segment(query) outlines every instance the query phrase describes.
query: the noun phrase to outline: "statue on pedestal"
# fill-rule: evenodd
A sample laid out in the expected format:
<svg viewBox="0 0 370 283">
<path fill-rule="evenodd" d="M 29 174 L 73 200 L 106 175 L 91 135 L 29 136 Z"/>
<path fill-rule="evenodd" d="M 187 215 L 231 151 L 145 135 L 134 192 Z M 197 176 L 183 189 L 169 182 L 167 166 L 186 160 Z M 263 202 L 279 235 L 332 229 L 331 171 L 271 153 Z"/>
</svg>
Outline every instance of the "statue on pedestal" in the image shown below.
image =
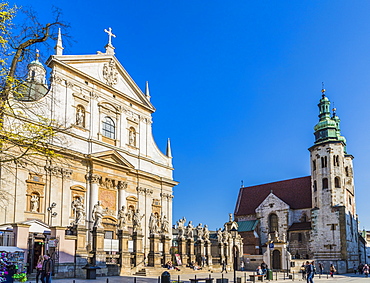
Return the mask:
<svg viewBox="0 0 370 283">
<path fill-rule="evenodd" d="M 205 241 L 209 241 L 210 231 L 209 233 L 208 225 L 204 225 L 203 232 L 203 238 Z"/>
<path fill-rule="evenodd" d="M 118 221 L 118 230 L 125 230 L 127 229 L 126 225 L 126 221 L 127 213 L 125 213 L 125 207 L 124 204 L 118 212 L 118 217 L 117 215 Z"/>
<path fill-rule="evenodd" d="M 197 232 L 198 240 L 202 240 L 204 232 L 203 230 L 202 223 L 198 223 L 200 224 L 196 227 Z"/>
<path fill-rule="evenodd" d="M 185 228 L 184 225 L 186 221 L 186 219 L 184 216 L 183 218 L 178 221 L 177 220 L 178 233 L 178 237 L 180 238 L 184 237 L 185 232 Z"/>
<path fill-rule="evenodd" d="M 217 238 L 219 243 L 223 243 L 222 242 L 223 237 L 221 228 L 220 227 L 217 231 Z"/>
<path fill-rule="evenodd" d="M 190 239 L 194 237 L 194 226 L 192 225 L 192 221 L 189 221 L 188 226 L 186 228 L 186 234 L 188 239 Z"/>
<path fill-rule="evenodd" d="M 161 228 L 161 232 L 164 234 L 168 234 L 169 232 L 169 223 L 167 219 L 166 215 L 162 214 L 163 216 L 162 215 Z"/>
<path fill-rule="evenodd" d="M 79 196 L 73 201 L 72 202 L 72 208 L 74 212 L 75 219 L 73 223 L 74 225 L 78 225 L 83 224 L 82 221 L 85 215 L 85 210 L 84 205 L 80 196 Z"/>
<path fill-rule="evenodd" d="M 152 212 L 149 220 L 149 230 L 150 234 L 157 234 L 158 232 L 158 220 L 157 216 L 153 213 Z"/>
<path fill-rule="evenodd" d="M 102 205 L 101 206 L 101 201 L 98 201 L 97 204 L 94 205 L 92 213 L 92 218 L 94 221 L 93 227 L 103 228 L 102 224 L 101 226 L 102 219 L 104 215 L 104 211 L 105 211 Z"/>
<path fill-rule="evenodd" d="M 140 217 L 140 212 L 139 208 L 137 208 L 133 216 L 133 229 L 135 232 L 139 230 L 141 230 L 141 222 L 142 218 L 146 215 L 145 214 L 141 216 Z"/>
<path fill-rule="evenodd" d="M 30 200 L 31 204 L 31 212 L 38 212 L 39 204 L 39 197 L 37 195 L 33 195 Z"/>
</svg>

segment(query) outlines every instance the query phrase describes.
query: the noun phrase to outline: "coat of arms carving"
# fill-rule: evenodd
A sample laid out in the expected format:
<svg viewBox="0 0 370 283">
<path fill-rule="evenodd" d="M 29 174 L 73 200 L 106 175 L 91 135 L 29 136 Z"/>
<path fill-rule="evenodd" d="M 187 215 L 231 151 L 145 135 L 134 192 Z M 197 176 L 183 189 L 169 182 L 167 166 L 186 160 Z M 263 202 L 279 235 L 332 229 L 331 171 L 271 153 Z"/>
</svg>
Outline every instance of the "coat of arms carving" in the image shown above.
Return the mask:
<svg viewBox="0 0 370 283">
<path fill-rule="evenodd" d="M 118 74 L 115 63 L 113 59 L 110 59 L 112 60 L 108 63 L 105 63 L 103 69 L 103 77 L 106 81 L 106 83 L 110 86 L 114 86 L 118 81 Z"/>
</svg>

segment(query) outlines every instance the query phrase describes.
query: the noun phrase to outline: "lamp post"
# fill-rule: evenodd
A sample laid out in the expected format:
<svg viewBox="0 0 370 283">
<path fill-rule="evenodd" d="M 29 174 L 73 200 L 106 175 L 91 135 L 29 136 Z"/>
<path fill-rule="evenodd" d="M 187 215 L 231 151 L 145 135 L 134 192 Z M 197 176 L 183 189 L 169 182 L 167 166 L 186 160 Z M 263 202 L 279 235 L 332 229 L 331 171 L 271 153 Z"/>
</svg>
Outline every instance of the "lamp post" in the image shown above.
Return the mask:
<svg viewBox="0 0 370 283">
<path fill-rule="evenodd" d="M 235 242 L 238 232 L 236 228 L 234 226 L 230 231 L 233 241 L 233 267 L 234 279 L 234 283 L 236 283 L 236 272 L 237 266 L 236 268 L 237 262 L 237 248 L 235 244 Z"/>
<path fill-rule="evenodd" d="M 57 212 L 55 212 L 51 211 L 55 208 L 57 204 L 54 201 L 47 209 L 47 210 L 49 214 L 49 225 L 52 226 L 52 218 L 57 216 Z"/>
</svg>

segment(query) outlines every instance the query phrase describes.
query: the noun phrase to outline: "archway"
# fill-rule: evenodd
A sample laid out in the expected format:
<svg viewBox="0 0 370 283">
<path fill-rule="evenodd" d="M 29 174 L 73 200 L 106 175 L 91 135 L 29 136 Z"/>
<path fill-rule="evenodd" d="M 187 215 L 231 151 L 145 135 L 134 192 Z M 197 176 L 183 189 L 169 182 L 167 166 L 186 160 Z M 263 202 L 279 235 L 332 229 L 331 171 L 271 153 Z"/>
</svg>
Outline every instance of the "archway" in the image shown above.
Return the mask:
<svg viewBox="0 0 370 283">
<path fill-rule="evenodd" d="M 275 269 L 281 269 L 281 252 L 278 250 L 274 250 L 272 256 L 272 268 Z"/>
</svg>

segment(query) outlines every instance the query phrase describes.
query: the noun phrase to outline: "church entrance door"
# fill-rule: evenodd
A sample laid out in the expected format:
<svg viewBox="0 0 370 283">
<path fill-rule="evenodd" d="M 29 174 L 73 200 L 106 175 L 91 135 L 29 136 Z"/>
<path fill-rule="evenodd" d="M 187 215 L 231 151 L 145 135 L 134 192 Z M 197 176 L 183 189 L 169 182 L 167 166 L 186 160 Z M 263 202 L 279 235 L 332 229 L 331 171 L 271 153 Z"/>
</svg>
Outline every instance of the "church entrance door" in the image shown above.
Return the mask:
<svg viewBox="0 0 370 283">
<path fill-rule="evenodd" d="M 279 250 L 274 250 L 273 253 L 272 260 L 273 258 L 272 264 L 272 268 L 275 269 L 281 269 L 281 254 Z"/>
</svg>

